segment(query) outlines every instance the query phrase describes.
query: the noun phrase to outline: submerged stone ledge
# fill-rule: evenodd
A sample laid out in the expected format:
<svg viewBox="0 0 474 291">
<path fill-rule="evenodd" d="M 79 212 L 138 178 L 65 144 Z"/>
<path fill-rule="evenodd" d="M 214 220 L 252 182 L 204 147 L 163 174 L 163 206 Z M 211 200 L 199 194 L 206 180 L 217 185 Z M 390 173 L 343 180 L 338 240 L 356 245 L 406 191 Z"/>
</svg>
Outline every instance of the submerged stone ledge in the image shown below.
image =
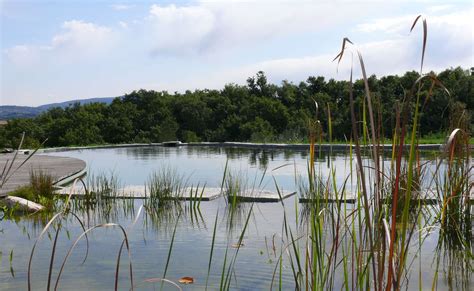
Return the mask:
<svg viewBox="0 0 474 291">
<path fill-rule="evenodd" d="M 326 197 L 325 196 L 317 197 L 300 197 L 299 200 L 300 203 L 312 203 L 318 201 L 321 203 L 347 203 L 352 204 L 357 203 L 358 197 L 357 193 L 346 193 L 341 197 L 340 195 L 337 197 L 333 194 Z M 437 195 L 434 190 L 427 190 L 422 191 L 421 193 L 413 193 L 410 203 L 432 204 L 436 204 L 440 203 L 442 198 Z M 470 203 L 474 203 L 474 189 L 473 187 L 468 198 Z M 386 204 L 392 203 L 392 198 L 386 198 L 381 200 Z M 359 198 L 362 199 L 362 197 Z"/>
<path fill-rule="evenodd" d="M 265 190 L 247 190 L 240 194 L 235 195 L 236 199 L 241 202 L 278 202 L 282 200 L 292 196 L 296 194 L 296 191 L 281 190 L 280 192 L 277 192 Z M 232 197 L 228 198 L 232 200 Z"/>
<path fill-rule="evenodd" d="M 236 200 L 240 202 L 277 202 L 296 194 L 296 191 L 289 191 L 283 190 L 279 193 L 274 191 L 262 190 L 255 190 L 247 190 L 240 193 L 236 194 Z M 224 195 L 226 189 L 208 187 L 204 188 L 199 188 L 187 187 L 175 195 L 174 199 L 180 200 L 207 201 L 214 200 Z M 131 199 L 145 199 L 149 197 L 149 194 L 145 186 L 137 185 L 130 185 L 125 187 L 117 189 L 114 193 L 102 195 L 104 198 Z M 71 195 L 72 197 L 83 198 L 85 194 L 85 191 L 83 187 L 75 187 L 75 190 L 71 186 L 60 189 L 55 192 L 59 195 Z"/>
<path fill-rule="evenodd" d="M 222 195 L 220 188 L 204 188 L 204 192 L 202 188 L 197 189 L 191 187 L 187 187 L 181 191 L 181 193 L 177 194 L 175 198 L 178 200 L 195 200 L 210 201 L 216 199 Z M 150 196 L 149 192 L 145 186 L 141 185 L 129 185 L 110 192 L 114 193 L 106 193 L 101 196 L 105 198 L 130 199 L 145 199 Z M 57 190 L 55 194 L 62 195 L 70 195 L 77 198 L 83 198 L 86 193 L 85 189 L 77 184 L 76 187 L 71 186 L 62 188 Z"/>
</svg>

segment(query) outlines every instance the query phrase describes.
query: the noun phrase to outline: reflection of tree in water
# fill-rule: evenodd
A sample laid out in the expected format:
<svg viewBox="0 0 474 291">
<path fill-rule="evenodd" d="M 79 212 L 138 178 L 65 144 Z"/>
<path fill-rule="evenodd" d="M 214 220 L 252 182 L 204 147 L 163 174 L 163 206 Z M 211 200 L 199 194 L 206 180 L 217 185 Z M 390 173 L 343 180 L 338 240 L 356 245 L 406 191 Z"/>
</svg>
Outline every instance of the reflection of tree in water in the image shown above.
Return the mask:
<svg viewBox="0 0 474 291">
<path fill-rule="evenodd" d="M 286 150 L 282 149 L 241 148 L 237 147 L 192 146 L 185 146 L 177 148 L 170 148 L 159 146 L 139 146 L 133 147 L 117 149 L 118 153 L 133 157 L 135 159 L 145 160 L 152 159 L 158 156 L 162 157 L 179 156 L 186 155 L 191 158 L 196 156 L 201 157 L 219 155 L 225 155 L 228 160 L 239 160 L 248 158 L 250 165 L 256 166 L 260 169 L 264 169 L 268 167 L 269 162 L 274 160 L 276 158 L 281 158 L 287 161 L 294 159 L 295 155 L 299 155 L 301 159 L 307 159 L 307 151 L 303 151 L 290 149 Z M 318 161 L 324 161 L 328 153 L 318 151 L 318 155 L 316 157 Z"/>
<path fill-rule="evenodd" d="M 236 148 L 230 147 L 228 148 L 224 148 L 227 159 L 231 160 L 235 160 L 240 159 L 243 155 L 243 149 Z"/>
<path fill-rule="evenodd" d="M 289 161 L 289 160 L 293 159 L 293 158 L 295 155 L 296 151 L 294 151 L 284 150 L 283 153 L 285 161 Z"/>
<path fill-rule="evenodd" d="M 119 154 L 121 150 L 125 153 L 127 157 L 131 156 L 135 159 L 141 160 L 145 160 L 152 159 L 157 156 L 170 157 L 172 152 L 179 156 L 183 154 L 182 152 L 176 150 L 176 148 L 170 148 L 159 146 L 135 146 L 133 147 L 128 147 L 123 149 L 119 149 Z"/>
<path fill-rule="evenodd" d="M 263 150 L 261 153 L 259 161 L 259 168 L 263 170 L 267 168 L 268 167 L 269 159 L 273 161 L 273 151 L 268 152 L 268 151 Z"/>
<path fill-rule="evenodd" d="M 306 151 L 302 151 L 298 154 L 300 154 L 300 158 L 302 159 L 306 159 L 308 157 L 308 153 Z"/>
<path fill-rule="evenodd" d="M 273 150 L 267 150 L 253 149 L 249 154 L 249 164 L 253 166 L 257 166 L 260 170 L 264 170 L 268 168 L 269 160 L 273 161 L 274 159 L 274 154 L 275 154 Z"/>
<path fill-rule="evenodd" d="M 196 156 L 200 157 L 204 156 L 208 156 L 221 155 L 223 152 L 221 147 L 209 146 L 187 146 L 183 147 L 180 147 L 180 149 L 185 150 L 187 154 L 189 157 Z"/>
<path fill-rule="evenodd" d="M 257 164 L 258 150 L 257 152 L 256 150 L 252 152 L 249 156 L 249 164 L 253 166 L 255 166 Z"/>
</svg>

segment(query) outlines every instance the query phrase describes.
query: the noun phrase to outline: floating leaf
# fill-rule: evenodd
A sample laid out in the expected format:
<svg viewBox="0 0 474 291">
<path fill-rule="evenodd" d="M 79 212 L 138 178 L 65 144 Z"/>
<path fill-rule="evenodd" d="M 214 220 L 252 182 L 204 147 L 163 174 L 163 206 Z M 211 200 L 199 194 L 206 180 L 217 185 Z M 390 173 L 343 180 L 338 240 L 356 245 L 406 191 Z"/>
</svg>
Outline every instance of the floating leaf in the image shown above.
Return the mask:
<svg viewBox="0 0 474 291">
<path fill-rule="evenodd" d="M 231 247 L 234 248 L 239 248 L 244 246 L 244 243 L 242 242 L 241 241 L 239 245 L 239 243 L 232 244 Z"/>
<path fill-rule="evenodd" d="M 193 277 L 184 277 L 180 278 L 178 282 L 182 284 L 193 284 L 194 282 L 194 281 Z"/>
</svg>

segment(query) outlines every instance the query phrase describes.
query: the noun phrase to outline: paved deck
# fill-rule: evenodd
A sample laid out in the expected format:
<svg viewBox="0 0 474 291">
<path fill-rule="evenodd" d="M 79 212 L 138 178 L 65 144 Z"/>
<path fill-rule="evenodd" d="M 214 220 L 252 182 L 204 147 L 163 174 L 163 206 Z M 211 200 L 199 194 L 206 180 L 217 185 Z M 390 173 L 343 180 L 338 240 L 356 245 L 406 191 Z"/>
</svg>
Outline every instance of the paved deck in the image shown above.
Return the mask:
<svg viewBox="0 0 474 291">
<path fill-rule="evenodd" d="M 73 158 L 42 155 L 34 155 L 20 168 L 17 170 L 0 190 L 0 197 L 7 196 L 8 193 L 22 186 L 27 186 L 30 182 L 30 171 L 42 171 L 52 176 L 55 185 L 60 186 L 68 182 L 68 178 L 78 175 L 82 175 L 85 174 L 86 163 L 79 159 Z M 0 171 L 2 171 L 7 162 L 10 164 L 15 154 L 9 153 L 11 154 L 0 154 Z M 23 154 L 18 154 L 11 169 L 13 171 L 24 161 L 30 156 Z"/>
</svg>

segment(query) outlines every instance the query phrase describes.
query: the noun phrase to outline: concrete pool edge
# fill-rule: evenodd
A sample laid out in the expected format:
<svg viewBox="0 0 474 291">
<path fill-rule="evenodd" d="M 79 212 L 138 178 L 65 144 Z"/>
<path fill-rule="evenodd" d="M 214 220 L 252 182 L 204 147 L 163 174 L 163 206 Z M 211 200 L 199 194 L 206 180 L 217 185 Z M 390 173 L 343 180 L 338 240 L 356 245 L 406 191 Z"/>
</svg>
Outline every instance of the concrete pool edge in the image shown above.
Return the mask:
<svg viewBox="0 0 474 291">
<path fill-rule="evenodd" d="M 176 145 L 176 147 L 231 147 L 240 148 L 263 149 L 277 149 L 300 150 L 309 150 L 310 145 L 300 143 L 296 144 L 274 143 L 259 143 L 237 142 L 199 142 L 195 143 L 181 143 Z M 85 146 L 63 147 L 58 147 L 46 148 L 38 150 L 38 153 L 61 152 L 78 150 L 99 149 L 127 148 L 138 147 L 143 147 L 158 146 L 163 147 L 165 143 L 135 143 L 131 144 L 115 144 L 101 145 Z M 352 146 L 347 144 L 317 144 L 316 146 L 324 150 L 331 150 L 338 151 L 347 150 Z M 421 144 L 417 146 L 421 150 L 442 151 L 445 144 Z M 388 150 L 392 149 L 392 144 L 384 144 L 379 147 Z M 373 145 L 367 145 L 360 147 L 364 148 L 369 148 Z M 409 145 L 405 145 L 405 149 L 409 147 Z M 474 148 L 474 145 L 470 145 L 471 148 Z M 352 147 L 356 147 L 353 144 Z"/>
</svg>

